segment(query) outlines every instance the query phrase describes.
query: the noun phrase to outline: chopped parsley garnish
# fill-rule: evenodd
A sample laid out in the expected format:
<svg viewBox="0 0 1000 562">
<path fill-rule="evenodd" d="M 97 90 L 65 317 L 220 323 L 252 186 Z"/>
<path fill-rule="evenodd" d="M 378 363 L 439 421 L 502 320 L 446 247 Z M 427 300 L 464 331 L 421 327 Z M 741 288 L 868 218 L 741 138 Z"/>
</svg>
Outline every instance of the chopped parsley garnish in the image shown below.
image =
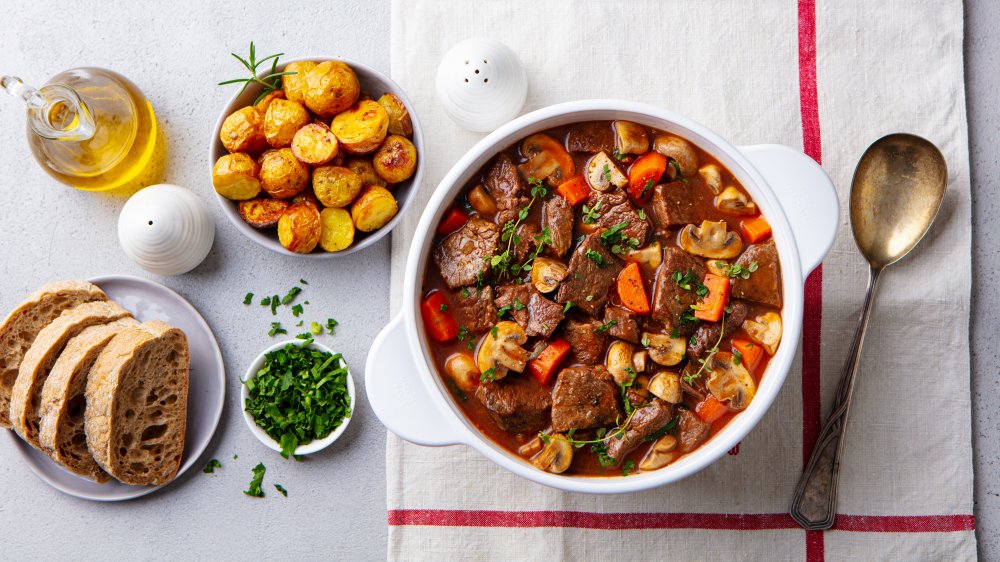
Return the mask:
<svg viewBox="0 0 1000 562">
<path fill-rule="evenodd" d="M 342 424 L 345 418 L 351 416 L 350 399 L 346 385 L 348 370 L 341 354 L 333 354 L 290 343 L 265 355 L 263 366 L 254 376 L 243 383 L 247 386 L 248 396 L 244 407 L 261 429 L 280 444 L 282 457 L 289 458 L 298 446 L 325 437 Z M 311 341 L 312 333 L 307 333 L 303 335 Z"/>
<path fill-rule="evenodd" d="M 311 324 L 310 330 L 313 335 L 321 335 L 323 332 L 323 326 L 318 323 L 314 321 Z"/>
<path fill-rule="evenodd" d="M 484 371 L 481 375 L 481 382 L 491 382 L 496 380 L 496 368 L 490 367 Z"/>
<path fill-rule="evenodd" d="M 497 317 L 502 318 L 512 309 L 512 305 L 504 305 L 497 309 Z"/>
<path fill-rule="evenodd" d="M 308 282 L 305 280 L 300 278 L 300 283 L 304 285 L 308 285 Z"/>
<path fill-rule="evenodd" d="M 491 335 L 494 339 L 498 337 L 498 326 L 495 325 L 491 328 L 490 333 Z"/>
<path fill-rule="evenodd" d="M 219 460 L 213 458 L 209 461 L 203 469 L 203 473 L 208 473 L 206 474 L 214 473 L 215 469 L 223 467 Z"/>
<path fill-rule="evenodd" d="M 271 327 L 268 332 L 268 336 L 272 337 L 278 334 L 287 334 L 287 330 L 286 330 L 281 326 L 280 322 L 271 322 Z"/>
<path fill-rule="evenodd" d="M 264 297 L 260 302 L 261 307 L 262 306 L 270 306 L 271 301 L 271 297 Z"/>
<path fill-rule="evenodd" d="M 325 327 L 329 334 L 334 335 L 335 329 L 339 324 L 336 320 L 332 318 L 328 318 L 325 323 Z"/>
<path fill-rule="evenodd" d="M 601 218 L 601 214 L 597 212 L 601 209 L 604 200 L 598 200 L 596 204 L 592 207 L 588 207 L 585 203 L 582 207 L 583 214 L 582 221 L 585 224 L 592 224 Z"/>
<path fill-rule="evenodd" d="M 615 160 L 621 161 L 624 157 L 625 159 L 625 154 L 621 153 L 616 147 L 613 152 L 613 156 Z"/>
<path fill-rule="evenodd" d="M 243 303 L 245 305 L 250 305 L 252 302 L 254 297 L 254 293 L 252 292 L 248 292 L 245 296 Z"/>
<path fill-rule="evenodd" d="M 630 459 L 625 461 L 622 470 L 622 476 L 625 477 L 629 476 L 633 472 L 635 468 L 635 464 L 633 460 Z"/>
<path fill-rule="evenodd" d="M 733 361 L 734 365 L 739 365 L 742 363 L 743 359 L 742 354 L 739 350 L 735 349 L 733 349 Z"/>
<path fill-rule="evenodd" d="M 291 307 L 291 311 L 294 317 L 298 317 L 302 314 L 304 310 L 302 305 L 300 304 L 296 304 Z"/>
<path fill-rule="evenodd" d="M 639 199 L 645 198 L 645 197 L 649 190 L 653 188 L 655 182 L 650 178 L 644 186 L 640 194 Z"/>
<path fill-rule="evenodd" d="M 605 267 L 605 261 L 602 255 L 598 252 L 591 249 L 586 251 L 584 255 L 596 263 L 598 267 Z"/>
<path fill-rule="evenodd" d="M 641 221 L 646 219 L 646 214 L 644 209 L 642 208 L 640 208 L 636 210 L 637 215 Z"/>
<path fill-rule="evenodd" d="M 609 164 L 605 164 L 603 167 L 603 174 L 606 180 L 609 184 L 612 180 L 612 175 Z"/>
<path fill-rule="evenodd" d="M 446 304 L 441 304 L 439 308 L 440 311 L 443 312 L 447 312 L 448 310 L 448 305 Z"/>
<path fill-rule="evenodd" d="M 277 308 L 280 302 L 278 295 L 273 295 L 270 300 L 270 307 L 272 315 L 277 315 Z"/>
<path fill-rule="evenodd" d="M 671 330 L 670 335 L 671 338 L 679 338 L 681 335 L 679 331 L 675 328 Z"/>
<path fill-rule="evenodd" d="M 651 342 L 648 334 L 644 333 L 641 339 L 641 343 L 644 347 L 648 348 L 649 347 Z"/>
<path fill-rule="evenodd" d="M 253 476 L 249 484 L 248 490 L 247 490 L 242 493 L 252 497 L 264 497 L 265 495 L 261 488 L 266 471 L 266 467 L 262 463 L 258 463 L 252 470 Z"/>
<path fill-rule="evenodd" d="M 275 483 L 274 485 L 275 489 L 285 497 L 289 496 L 287 491 L 281 484 Z"/>
<path fill-rule="evenodd" d="M 563 314 L 565 314 L 569 312 L 569 311 L 574 305 L 573 301 L 567 301 L 564 306 L 563 309 Z"/>
<path fill-rule="evenodd" d="M 744 267 L 741 264 L 725 265 L 725 262 L 716 262 L 717 267 L 723 268 L 725 275 L 731 278 L 739 278 L 746 280 L 750 278 L 751 273 L 757 271 L 759 266 L 757 262 L 751 262 L 748 266 Z"/>
<path fill-rule="evenodd" d="M 294 285 L 289 291 L 280 301 L 282 305 L 287 305 L 291 303 L 303 290 L 299 287 Z"/>
<path fill-rule="evenodd" d="M 602 334 L 607 332 L 618 323 L 616 320 L 611 320 L 604 323 L 599 326 L 593 330 L 595 334 Z"/>
<path fill-rule="evenodd" d="M 612 253 L 619 255 L 624 255 L 625 253 L 623 246 L 634 248 L 638 247 L 640 241 L 636 238 L 629 238 L 623 230 L 631 224 L 627 221 L 623 221 L 610 227 L 600 234 L 601 241 L 611 249 Z"/>
<path fill-rule="evenodd" d="M 520 302 L 519 299 L 515 298 L 513 302 L 513 306 L 514 310 L 520 311 L 525 309 L 525 305 Z"/>
<path fill-rule="evenodd" d="M 467 287 L 464 287 L 461 292 L 462 297 L 468 299 L 471 295 L 471 293 Z"/>
<path fill-rule="evenodd" d="M 307 344 L 314 342 L 314 335 L 310 332 L 303 332 L 295 336 L 297 339 L 302 340 Z"/>
</svg>

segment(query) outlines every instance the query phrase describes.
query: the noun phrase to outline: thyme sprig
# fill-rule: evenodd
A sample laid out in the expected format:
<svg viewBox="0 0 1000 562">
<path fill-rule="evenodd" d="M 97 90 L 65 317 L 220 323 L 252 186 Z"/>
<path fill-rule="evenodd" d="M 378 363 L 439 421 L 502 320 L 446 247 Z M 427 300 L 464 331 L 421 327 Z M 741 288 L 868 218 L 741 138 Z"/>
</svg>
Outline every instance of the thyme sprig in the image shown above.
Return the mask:
<svg viewBox="0 0 1000 562">
<path fill-rule="evenodd" d="M 293 71 L 283 72 L 277 72 L 278 59 L 285 53 L 278 53 L 256 60 L 255 44 L 251 40 L 249 58 L 245 59 L 235 53 L 229 53 L 235 58 L 250 72 L 251 76 L 222 81 L 217 85 L 226 85 L 240 83 L 244 83 L 237 96 L 241 95 L 252 83 L 262 86 L 262 91 L 254 101 L 254 105 L 261 101 L 268 93 L 281 88 L 281 76 L 297 74 Z M 258 67 L 271 60 L 271 68 L 269 73 L 263 77 L 258 77 Z"/>
</svg>

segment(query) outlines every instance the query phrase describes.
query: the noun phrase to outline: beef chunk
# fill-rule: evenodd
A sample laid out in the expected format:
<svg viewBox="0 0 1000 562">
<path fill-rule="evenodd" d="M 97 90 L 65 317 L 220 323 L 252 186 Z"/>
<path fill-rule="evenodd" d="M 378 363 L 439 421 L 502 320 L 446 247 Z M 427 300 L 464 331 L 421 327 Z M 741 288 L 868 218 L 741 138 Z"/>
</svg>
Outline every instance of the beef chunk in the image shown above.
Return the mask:
<svg viewBox="0 0 1000 562">
<path fill-rule="evenodd" d="M 457 292 L 455 298 L 457 304 L 454 313 L 459 324 L 474 332 L 483 332 L 489 330 L 497 320 L 496 310 L 494 306 L 493 288 L 487 285 L 482 290 L 478 290 L 474 287 L 468 287 Z"/>
<path fill-rule="evenodd" d="M 623 265 L 622 261 L 616 256 L 602 243 L 600 235 L 604 230 L 600 229 L 585 237 L 571 256 L 568 269 L 568 276 L 559 287 L 556 300 L 561 303 L 572 301 L 576 307 L 592 315 L 599 315 L 607 300 L 609 291 Z"/>
<path fill-rule="evenodd" d="M 540 431 L 548 425 L 551 406 L 551 395 L 531 378 L 512 373 L 506 377 L 497 381 L 482 382 L 476 392 L 476 396 L 484 405 L 500 429 L 515 433 L 527 433 Z"/>
<path fill-rule="evenodd" d="M 720 331 L 723 339 L 739 330 L 747 315 L 747 307 L 742 301 L 731 301 L 732 312 L 725 315 L 725 327 L 723 331 L 721 322 L 704 322 L 700 324 L 694 333 L 693 344 L 689 343 L 687 351 L 688 356 L 693 359 L 699 358 L 708 350 L 715 346 L 720 339 Z"/>
<path fill-rule="evenodd" d="M 709 424 L 706 423 L 693 412 L 689 410 L 681 410 L 679 416 L 679 439 L 681 452 L 686 453 L 690 452 L 696 448 L 708 437 L 709 431 Z"/>
<path fill-rule="evenodd" d="M 527 306 L 529 314 L 529 321 L 526 329 L 526 333 L 529 337 L 536 336 L 540 336 L 547 339 L 555 330 L 564 317 L 563 306 L 549 300 L 533 289 Z"/>
<path fill-rule="evenodd" d="M 519 243 L 513 247 L 513 258 L 516 263 L 523 263 L 534 250 L 536 246 L 535 241 L 535 237 L 539 235 L 540 231 L 536 225 L 528 223 L 518 227 L 517 232 Z"/>
<path fill-rule="evenodd" d="M 652 401 L 649 405 L 638 408 L 633 415 L 624 435 L 620 437 L 614 431 L 605 441 L 607 448 L 607 454 L 619 462 L 631 451 L 643 443 L 644 438 L 663 428 L 672 418 L 671 406 L 657 399 Z"/>
<path fill-rule="evenodd" d="M 636 238 L 640 246 L 645 244 L 648 238 L 650 227 L 649 223 L 640 217 L 629 201 L 627 194 L 619 190 L 607 193 L 593 192 L 587 204 L 592 208 L 600 204 L 599 211 L 600 217 L 595 223 L 601 227 L 609 228 L 623 222 L 629 223 L 621 232 L 629 238 Z"/>
<path fill-rule="evenodd" d="M 562 257 L 567 253 L 572 243 L 573 232 L 574 212 L 572 207 L 566 200 L 559 196 L 554 196 L 545 201 L 542 211 L 542 228 L 548 228 L 550 232 L 551 242 L 549 253 L 557 257 Z"/>
<path fill-rule="evenodd" d="M 559 374 L 553 393 L 552 418 L 552 431 L 563 432 L 572 429 L 589 429 L 603 427 L 614 424 L 620 413 L 617 400 L 618 390 L 610 374 L 603 367 L 580 366 L 563 369 Z"/>
<path fill-rule="evenodd" d="M 679 182 L 659 185 L 654 188 L 652 199 L 652 219 L 659 230 L 666 230 L 671 227 L 700 222 L 695 209 L 692 189 L 686 184 Z"/>
<path fill-rule="evenodd" d="M 573 127 L 567 135 L 566 146 L 568 151 L 594 153 L 603 151 L 610 154 L 615 148 L 613 127 L 608 122 L 586 122 Z"/>
<path fill-rule="evenodd" d="M 606 334 L 595 331 L 602 325 L 594 319 L 580 320 L 571 317 L 563 325 L 562 336 L 570 345 L 577 362 L 581 363 L 590 364 L 600 361 L 603 353 L 606 341 Z"/>
<path fill-rule="evenodd" d="M 604 320 L 605 324 L 612 322 L 614 323 L 607 332 L 609 336 L 634 343 L 639 343 L 639 329 L 636 315 L 629 311 L 619 307 L 609 306 L 605 309 Z"/>
<path fill-rule="evenodd" d="M 497 201 L 498 210 L 496 216 L 496 222 L 500 225 L 504 225 L 508 223 L 517 221 L 520 210 L 527 206 L 530 200 L 525 197 L 518 197 L 514 198 L 498 198 Z"/>
<path fill-rule="evenodd" d="M 509 155 L 503 154 L 497 158 L 487 174 L 484 183 L 484 187 L 496 200 L 498 209 L 496 221 L 500 226 L 517 219 L 517 215 L 520 209 L 527 205 L 528 199 L 523 196 L 523 182 L 517 171 L 515 164 Z"/>
<path fill-rule="evenodd" d="M 434 250 L 433 258 L 446 284 L 452 289 L 475 284 L 479 272 L 487 269 L 485 259 L 496 253 L 499 237 L 499 227 L 492 222 L 474 216 L 462 228 L 450 235 Z"/>
<path fill-rule="evenodd" d="M 527 328 L 529 320 L 528 304 L 532 293 L 532 289 L 530 285 L 524 284 L 510 284 L 497 287 L 494 303 L 497 310 L 509 306 L 507 315 L 524 328 Z"/>
<path fill-rule="evenodd" d="M 673 278 L 674 272 L 679 272 L 683 275 L 689 272 L 700 282 L 708 271 L 702 262 L 679 248 L 672 246 L 665 246 L 663 260 L 655 275 L 653 286 L 652 318 L 685 335 L 691 334 L 696 326 L 695 322 L 683 321 L 682 317 L 691 311 L 690 306 L 698 300 L 695 290 L 682 289 Z"/>
<path fill-rule="evenodd" d="M 757 262 L 757 269 L 745 280 L 739 277 L 734 280 L 733 289 L 733 296 L 750 300 L 774 306 L 781 306 L 781 284 L 780 267 L 776 248 L 773 239 L 766 242 L 749 246 L 737 260 L 736 264 L 748 269 L 751 263 Z"/>
</svg>

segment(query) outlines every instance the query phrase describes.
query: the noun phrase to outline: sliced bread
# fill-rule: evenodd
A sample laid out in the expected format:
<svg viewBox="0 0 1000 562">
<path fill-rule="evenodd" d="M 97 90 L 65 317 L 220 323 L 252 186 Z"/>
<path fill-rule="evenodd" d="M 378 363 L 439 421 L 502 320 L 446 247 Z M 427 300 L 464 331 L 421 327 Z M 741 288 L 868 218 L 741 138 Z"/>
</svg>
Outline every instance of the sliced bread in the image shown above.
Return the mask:
<svg viewBox="0 0 1000 562">
<path fill-rule="evenodd" d="M 113 301 L 95 301 L 81 304 L 65 311 L 40 331 L 23 357 L 11 394 L 10 405 L 10 419 L 12 427 L 23 439 L 36 448 L 40 448 L 38 437 L 40 403 L 42 387 L 50 371 L 69 340 L 88 327 L 107 323 L 131 315 L 128 311 Z"/>
<path fill-rule="evenodd" d="M 42 388 L 39 433 L 40 448 L 54 461 L 75 474 L 103 483 L 111 478 L 100 468 L 87 447 L 84 425 L 86 405 L 85 396 L 87 376 L 97 357 L 108 343 L 124 328 L 139 324 L 132 318 L 123 318 L 107 324 L 88 327 L 68 342 L 52 368 Z"/>
<path fill-rule="evenodd" d="M 23 357 L 40 331 L 65 310 L 86 302 L 107 300 L 106 295 L 96 285 L 83 281 L 61 281 L 47 284 L 38 289 L 12 311 L 0 325 L 0 426 L 10 428 L 11 424 L 9 416 L 10 396 Z"/>
<path fill-rule="evenodd" d="M 161 485 L 173 479 L 180 468 L 186 431 L 189 357 L 188 341 L 182 331 L 159 321 L 150 321 L 138 326 L 125 328 L 104 348 L 92 367 L 87 380 L 85 426 L 88 447 L 98 464 L 113 477 L 125 483 L 139 485 Z"/>
</svg>

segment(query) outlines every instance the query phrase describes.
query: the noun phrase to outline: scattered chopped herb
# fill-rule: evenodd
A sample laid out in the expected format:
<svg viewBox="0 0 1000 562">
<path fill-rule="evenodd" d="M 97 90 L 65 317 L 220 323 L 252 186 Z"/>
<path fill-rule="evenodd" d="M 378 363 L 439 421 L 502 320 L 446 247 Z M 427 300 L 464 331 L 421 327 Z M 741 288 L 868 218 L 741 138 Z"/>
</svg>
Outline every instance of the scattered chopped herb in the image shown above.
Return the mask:
<svg viewBox="0 0 1000 562">
<path fill-rule="evenodd" d="M 599 200 L 593 207 L 588 207 L 586 204 L 582 206 L 583 215 L 582 220 L 584 224 L 592 224 L 601 218 L 601 214 L 597 212 L 601 209 L 604 200 Z"/>
<path fill-rule="evenodd" d="M 544 433 L 540 432 L 538 435 L 539 439 L 547 446 L 550 442 L 550 436 Z"/>
<path fill-rule="evenodd" d="M 329 334 L 334 335 L 335 329 L 339 324 L 339 322 L 332 318 L 328 318 L 325 323 L 325 327 Z"/>
<path fill-rule="evenodd" d="M 490 333 L 491 335 L 494 339 L 498 337 L 498 326 L 495 325 L 491 328 Z"/>
<path fill-rule="evenodd" d="M 679 163 L 675 160 L 671 159 L 669 163 L 673 168 L 675 172 L 675 178 L 686 183 L 688 181 L 683 175 Z"/>
<path fill-rule="evenodd" d="M 448 305 L 446 304 L 441 304 L 439 308 L 440 311 L 443 312 L 447 312 L 448 310 Z"/>
<path fill-rule="evenodd" d="M 308 285 L 308 282 L 305 280 L 300 278 L 300 283 L 304 285 Z"/>
<path fill-rule="evenodd" d="M 635 468 L 635 462 L 631 459 L 625 460 L 622 470 L 622 476 L 625 477 L 629 476 L 633 472 Z"/>
<path fill-rule="evenodd" d="M 313 321 L 311 324 L 310 330 L 313 335 L 321 335 L 323 332 L 323 326 L 317 322 Z"/>
<path fill-rule="evenodd" d="M 294 285 L 289 291 L 281 300 L 281 305 L 287 305 L 291 303 L 303 290 L 299 287 Z"/>
<path fill-rule="evenodd" d="M 260 302 L 261 307 L 262 306 L 270 306 L 271 298 L 272 297 L 264 297 Z"/>
<path fill-rule="evenodd" d="M 636 212 L 641 221 L 646 219 L 646 214 L 644 208 L 640 208 L 636 210 Z"/>
<path fill-rule="evenodd" d="M 603 256 L 599 252 L 592 250 L 586 250 L 585 255 L 593 261 L 600 267 L 604 267 L 605 263 Z"/>
<path fill-rule="evenodd" d="M 612 252 L 617 255 L 624 255 L 623 245 L 632 248 L 638 247 L 640 241 L 636 238 L 630 238 L 622 231 L 630 225 L 629 221 L 623 221 L 610 227 L 600 234 L 601 241 L 607 246 L 609 246 Z"/>
<path fill-rule="evenodd" d="M 607 332 L 618 323 L 616 320 L 611 320 L 604 323 L 599 326 L 593 330 L 595 334 L 602 334 Z"/>
<path fill-rule="evenodd" d="M 673 338 L 679 338 L 681 335 L 678 329 L 675 328 L 671 330 L 670 337 Z"/>
<path fill-rule="evenodd" d="M 728 277 L 735 278 L 739 278 L 746 280 L 750 278 L 751 273 L 756 272 L 759 266 L 757 262 L 751 262 L 748 266 L 744 267 L 739 264 L 735 264 L 724 267 L 724 272 Z M 722 261 L 717 263 L 723 263 Z"/>
<path fill-rule="evenodd" d="M 692 347 L 693 347 L 697 345 L 697 340 L 696 335 L 692 335 L 689 339 L 688 341 L 688 345 Z"/>
<path fill-rule="evenodd" d="M 503 318 L 512 308 L 512 306 L 510 305 L 504 305 L 497 309 L 496 313 L 499 318 Z"/>
<path fill-rule="evenodd" d="M 736 366 L 741 364 L 743 359 L 742 354 L 738 349 L 733 349 L 733 362 Z"/>
<path fill-rule="evenodd" d="M 514 311 L 515 310 L 519 311 L 525 309 L 525 305 L 520 302 L 519 299 L 515 298 L 513 302 Z"/>
<path fill-rule="evenodd" d="M 588 295 L 585 299 L 586 302 L 592 302 L 594 298 L 593 295 Z"/>
<path fill-rule="evenodd" d="M 303 306 L 300 304 L 296 304 L 291 307 L 291 311 L 293 315 L 293 316 L 298 317 L 303 313 Z"/>
<path fill-rule="evenodd" d="M 493 366 L 482 372 L 481 378 L 481 382 L 486 382 L 490 381 L 491 382 L 496 380 L 496 370 Z"/>
<path fill-rule="evenodd" d="M 679 416 L 675 416 L 663 427 L 651 434 L 645 437 L 642 441 L 648 442 L 655 441 L 672 431 L 679 424 Z"/>
<path fill-rule="evenodd" d="M 288 493 L 287 491 L 281 484 L 275 483 L 274 486 L 277 491 L 281 493 L 284 497 L 288 497 Z"/>
<path fill-rule="evenodd" d="M 278 334 L 287 334 L 287 330 L 281 327 L 280 322 L 271 322 L 271 327 L 268 332 L 268 336 L 272 337 Z"/>
<path fill-rule="evenodd" d="M 458 341 L 465 341 L 466 337 L 470 334 L 466 326 L 460 326 L 459 331 L 458 329 L 457 337 Z"/>
<path fill-rule="evenodd" d="M 686 310 L 680 317 L 681 324 L 691 324 L 699 322 L 694 315 L 690 310 Z"/>
<path fill-rule="evenodd" d="M 461 293 L 463 298 L 469 298 L 471 295 L 471 293 L 467 287 L 464 287 Z"/>
<path fill-rule="evenodd" d="M 265 495 L 262 490 L 261 487 L 266 470 L 266 468 L 262 463 L 258 463 L 252 470 L 253 476 L 249 484 L 248 490 L 244 491 L 243 493 L 249 496 L 256 497 L 264 497 Z"/>
<path fill-rule="evenodd" d="M 296 335 L 295 337 L 300 340 L 304 340 L 305 344 L 313 343 L 314 337 L 311 332 L 304 332 Z"/>
<path fill-rule="evenodd" d="M 563 309 L 563 314 L 565 314 L 569 312 L 569 311 L 574 305 L 573 301 L 567 301 L 564 306 Z"/>
<path fill-rule="evenodd" d="M 644 347 L 648 348 L 649 347 L 651 342 L 648 334 L 644 333 L 641 339 L 641 343 Z"/>
<path fill-rule="evenodd" d="M 296 327 L 302 327 L 304 322 L 304 320 L 300 320 L 296 323 Z"/>
<path fill-rule="evenodd" d="M 603 174 L 606 180 L 609 184 L 612 180 L 612 175 L 609 164 L 605 164 L 603 168 Z"/>
<path fill-rule="evenodd" d="M 278 295 L 273 295 L 270 300 L 270 307 L 272 315 L 277 315 L 277 307 L 279 306 L 280 302 Z"/>
<path fill-rule="evenodd" d="M 625 154 L 623 154 L 619 151 L 617 147 L 616 147 L 613 152 L 613 156 L 616 160 L 621 161 L 625 156 Z"/>
<path fill-rule="evenodd" d="M 222 467 L 222 464 L 216 459 L 214 458 L 209 461 L 203 469 L 203 473 L 214 473 L 215 469 Z"/>
<path fill-rule="evenodd" d="M 521 239 L 517 232 L 520 225 L 528 216 L 531 208 L 537 200 L 545 198 L 548 194 L 548 190 L 540 179 L 529 178 L 530 193 L 532 197 L 525 207 L 520 209 L 516 220 L 506 222 L 501 228 L 501 240 L 507 243 L 506 249 L 499 254 L 485 258 L 498 279 L 511 274 L 518 275 L 522 270 L 524 266 L 512 262 L 515 247 L 520 243 Z M 482 271 L 477 277 L 477 287 L 481 288 L 483 284 Z M 530 263 L 542 248 L 536 248 L 534 255 L 525 263 Z"/>
<path fill-rule="evenodd" d="M 238 459 L 238 455 L 236 454 L 233 455 L 233 460 L 237 460 Z"/>
<path fill-rule="evenodd" d="M 655 182 L 651 179 L 647 181 L 647 182 L 642 189 L 642 190 L 639 197 L 641 199 L 645 197 L 649 190 L 653 187 Z"/>
<path fill-rule="evenodd" d="M 254 293 L 252 292 L 248 292 L 245 296 L 243 303 L 243 304 L 248 305 L 252 303 L 254 297 Z"/>
</svg>

